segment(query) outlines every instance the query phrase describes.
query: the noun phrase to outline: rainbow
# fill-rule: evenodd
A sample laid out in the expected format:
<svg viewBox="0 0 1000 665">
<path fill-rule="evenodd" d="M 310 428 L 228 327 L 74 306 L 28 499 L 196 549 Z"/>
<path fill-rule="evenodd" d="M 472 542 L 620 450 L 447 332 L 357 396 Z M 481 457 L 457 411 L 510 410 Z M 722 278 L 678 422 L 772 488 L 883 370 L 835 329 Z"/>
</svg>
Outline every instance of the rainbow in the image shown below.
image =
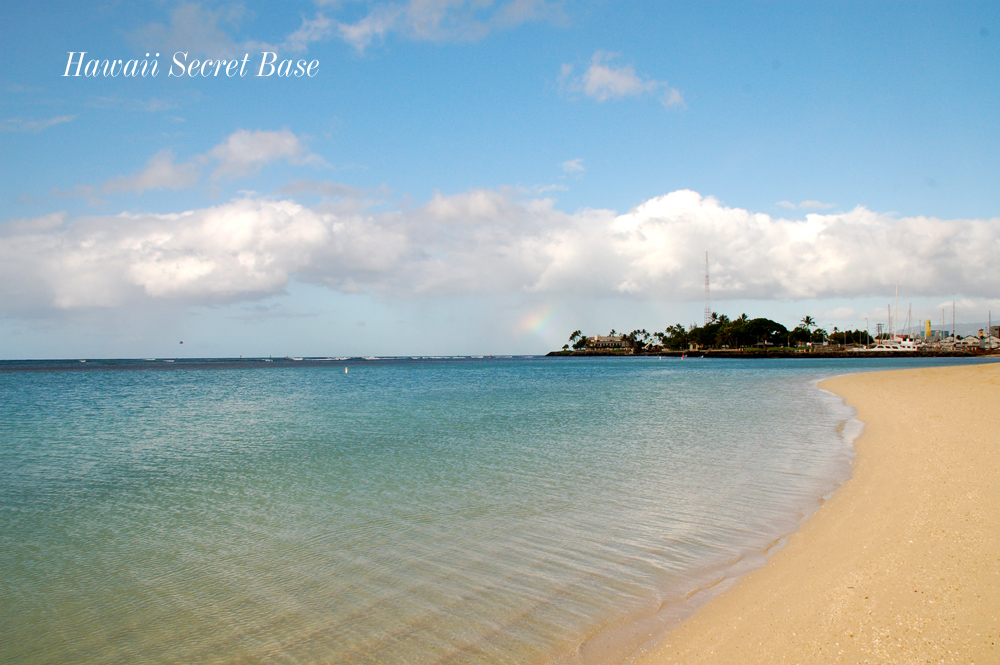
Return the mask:
<svg viewBox="0 0 1000 665">
<path fill-rule="evenodd" d="M 535 308 L 530 311 L 521 319 L 516 328 L 516 334 L 521 335 L 528 333 L 539 336 L 542 336 L 548 333 L 553 322 L 556 307 L 551 303 L 546 303 Z"/>
</svg>

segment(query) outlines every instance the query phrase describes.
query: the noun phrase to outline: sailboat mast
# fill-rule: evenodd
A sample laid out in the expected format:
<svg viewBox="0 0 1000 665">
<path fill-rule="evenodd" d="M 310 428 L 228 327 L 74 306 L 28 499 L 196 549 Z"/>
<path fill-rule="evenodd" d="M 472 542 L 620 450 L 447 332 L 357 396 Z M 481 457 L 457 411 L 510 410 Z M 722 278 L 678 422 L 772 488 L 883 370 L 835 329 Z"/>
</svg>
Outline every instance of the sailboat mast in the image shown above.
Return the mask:
<svg viewBox="0 0 1000 665">
<path fill-rule="evenodd" d="M 898 318 L 898 281 L 896 284 L 895 293 L 894 310 L 892 324 L 892 339 L 895 340 L 897 336 Z"/>
</svg>

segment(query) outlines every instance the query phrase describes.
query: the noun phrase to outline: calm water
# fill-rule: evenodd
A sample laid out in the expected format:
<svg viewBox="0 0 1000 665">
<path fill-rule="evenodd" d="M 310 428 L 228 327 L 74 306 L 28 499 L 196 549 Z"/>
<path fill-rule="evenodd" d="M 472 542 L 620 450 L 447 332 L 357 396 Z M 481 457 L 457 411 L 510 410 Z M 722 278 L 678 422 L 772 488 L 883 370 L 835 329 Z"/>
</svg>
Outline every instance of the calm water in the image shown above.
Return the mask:
<svg viewBox="0 0 1000 665">
<path fill-rule="evenodd" d="M 862 369 L 913 365 L 917 360 L 755 361 L 648 359 L 468 359 L 302 363 L 0 363 L 0 662 L 185 662 L 478 663 L 621 662 L 642 640 L 689 609 L 683 598 L 752 563 L 850 474 L 851 410 L 813 385 L 817 378 Z"/>
</svg>

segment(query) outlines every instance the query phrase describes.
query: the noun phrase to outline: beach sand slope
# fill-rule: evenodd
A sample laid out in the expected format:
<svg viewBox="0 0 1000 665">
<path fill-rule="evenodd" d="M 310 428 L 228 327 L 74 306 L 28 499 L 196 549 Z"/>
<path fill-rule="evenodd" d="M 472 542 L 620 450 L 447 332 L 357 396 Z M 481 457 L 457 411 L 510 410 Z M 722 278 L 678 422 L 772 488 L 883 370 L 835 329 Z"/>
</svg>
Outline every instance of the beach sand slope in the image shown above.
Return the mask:
<svg viewBox="0 0 1000 665">
<path fill-rule="evenodd" d="M 743 577 L 733 588 L 715 598 L 636 661 L 643 664 L 680 663 L 1000 663 L 1000 363 L 858 374 L 826 380 L 820 386 L 846 398 L 866 426 L 856 445 L 857 455 L 851 479 L 797 531 L 764 567 Z"/>
</svg>

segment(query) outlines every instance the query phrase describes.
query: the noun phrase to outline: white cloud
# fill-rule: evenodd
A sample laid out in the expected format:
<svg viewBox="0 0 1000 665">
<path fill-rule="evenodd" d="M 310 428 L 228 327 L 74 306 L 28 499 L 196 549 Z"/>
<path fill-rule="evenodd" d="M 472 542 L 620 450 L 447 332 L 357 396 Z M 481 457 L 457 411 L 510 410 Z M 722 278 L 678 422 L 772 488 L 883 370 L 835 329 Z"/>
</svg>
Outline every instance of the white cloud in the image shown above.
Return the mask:
<svg viewBox="0 0 1000 665">
<path fill-rule="evenodd" d="M 316 17 L 311 20 L 303 18 L 302 26 L 287 37 L 284 44 L 284 49 L 299 52 L 306 51 L 310 43 L 325 40 L 334 33 L 336 26 L 335 21 L 317 12 Z"/>
<path fill-rule="evenodd" d="M 91 107 L 103 109 L 122 108 L 129 110 L 134 110 L 152 112 L 160 112 L 177 108 L 177 104 L 158 98 L 141 99 L 129 98 L 125 98 L 118 96 L 94 96 L 88 100 L 87 105 Z"/>
<path fill-rule="evenodd" d="M 212 180 L 256 174 L 267 163 L 282 159 L 294 164 L 323 164 L 322 159 L 310 152 L 298 137 L 286 129 L 279 131 L 257 131 L 239 130 L 230 135 L 226 140 L 209 151 L 208 156 L 217 160 L 218 164 L 212 175 Z"/>
<path fill-rule="evenodd" d="M 176 51 L 207 55 L 214 57 L 232 57 L 243 54 L 245 48 L 236 42 L 222 27 L 238 28 L 246 12 L 241 5 L 229 5 L 215 10 L 205 9 L 197 2 L 181 2 L 172 11 L 167 24 L 155 23 L 143 27 L 129 35 L 129 39 L 136 47 L 150 51 L 158 51 L 168 58 Z"/>
<path fill-rule="evenodd" d="M 141 49 L 162 51 L 166 55 L 176 51 L 187 52 L 190 56 L 235 57 L 248 51 L 261 50 L 303 52 L 312 44 L 337 36 L 361 52 L 374 42 L 381 41 L 390 33 L 397 33 L 407 38 L 420 41 L 475 41 L 491 33 L 531 22 L 546 21 L 562 23 L 565 19 L 561 0 L 409 0 L 405 2 L 374 2 L 366 15 L 353 22 L 342 22 L 333 17 L 345 5 L 339 0 L 316 0 L 316 4 L 330 6 L 329 12 L 317 12 L 313 18 L 303 18 L 300 27 L 275 44 L 252 39 L 237 39 L 231 34 L 239 31 L 244 20 L 254 17 L 239 3 L 208 8 L 197 2 L 182 2 L 174 7 L 166 21 L 148 24 L 129 34 L 130 43 Z"/>
<path fill-rule="evenodd" d="M 175 164 L 173 152 L 167 148 L 155 154 L 147 163 L 142 171 L 136 174 L 116 177 L 106 181 L 100 189 L 103 194 L 131 191 L 138 195 L 150 190 L 163 189 L 177 190 L 193 187 L 199 179 L 201 166 L 214 159 L 216 166 L 212 173 L 212 180 L 229 179 L 256 174 L 267 164 L 281 159 L 293 164 L 326 165 L 321 157 L 310 152 L 301 139 L 289 130 L 259 131 L 237 130 L 205 154 L 195 156 L 190 162 Z M 292 194 L 310 192 L 330 196 L 357 196 L 361 192 L 333 183 L 315 183 L 307 185 L 313 181 L 300 180 L 290 185 Z M 78 185 L 71 191 L 52 190 L 54 196 L 78 196 L 86 198 L 93 206 L 102 202 L 95 196 L 97 190 L 94 186 Z"/>
<path fill-rule="evenodd" d="M 78 220 L 30 224 L 3 230 L 1 273 L 5 279 L 20 278 L 27 297 L 62 309 L 120 305 L 140 297 L 182 299 L 205 303 L 243 299 L 280 291 L 288 281 L 289 270 L 300 270 L 309 264 L 314 248 L 327 246 L 329 229 L 318 216 L 291 202 L 243 199 L 220 206 L 173 215 L 144 215 L 82 218 Z"/>
<path fill-rule="evenodd" d="M 574 173 L 583 173 L 586 169 L 583 165 L 584 158 L 577 158 L 575 159 L 567 160 L 561 164 L 561 167 L 564 172 L 569 174 Z"/>
<path fill-rule="evenodd" d="M 397 7 L 377 7 L 369 14 L 355 23 L 351 24 L 338 23 L 337 28 L 341 38 L 359 51 L 363 51 L 376 39 L 381 41 L 389 31 L 394 30 L 400 22 L 401 9 Z"/>
<path fill-rule="evenodd" d="M 104 193 L 131 191 L 140 194 L 145 191 L 156 189 L 167 189 L 174 190 L 192 187 L 198 179 L 198 169 L 194 163 L 180 164 L 174 163 L 173 153 L 169 150 L 162 150 L 151 158 L 142 172 L 131 176 L 121 176 L 110 180 L 105 183 L 102 189 Z"/>
<path fill-rule="evenodd" d="M 56 125 L 72 121 L 77 117 L 74 115 L 63 115 L 41 120 L 33 119 L 13 118 L 0 121 L 0 131 L 7 132 L 30 132 L 37 133 Z"/>
<path fill-rule="evenodd" d="M 801 201 L 798 207 L 801 209 L 831 209 L 836 207 L 835 204 L 825 203 L 819 201 L 813 200 Z"/>
<path fill-rule="evenodd" d="M 565 64 L 561 65 L 560 82 L 564 89 L 573 92 L 581 92 L 587 96 L 602 102 L 630 97 L 636 97 L 662 89 L 666 91 L 660 101 L 667 107 L 686 107 L 683 96 L 679 90 L 669 87 L 666 81 L 661 81 L 638 75 L 633 65 L 629 64 L 617 66 L 613 63 L 620 55 L 599 50 L 592 56 L 590 65 L 581 76 L 573 76 L 573 65 Z"/>
<path fill-rule="evenodd" d="M 56 198 L 60 198 L 77 197 L 85 199 L 90 206 L 100 206 L 105 202 L 97 196 L 97 191 L 95 187 L 87 185 L 77 184 L 71 189 L 67 190 L 63 190 L 53 187 L 50 191 L 51 195 Z"/>
<path fill-rule="evenodd" d="M 365 192 L 357 188 L 345 184 L 328 181 L 319 181 L 308 179 L 299 179 L 288 183 L 279 189 L 282 194 L 293 196 L 303 194 L 310 194 L 322 196 L 339 198 L 344 197 L 354 198 L 363 196 Z"/>
<path fill-rule="evenodd" d="M 479 0 L 412 0 L 404 3 L 377 3 L 367 15 L 353 23 L 337 23 L 337 30 L 341 38 L 362 52 L 375 41 L 381 41 L 390 33 L 398 33 L 410 39 L 421 41 L 472 41 L 480 39 L 493 32 L 530 22 L 543 21 L 561 22 L 563 18 L 562 3 L 545 0 L 513 0 L 497 3 Z"/>
<path fill-rule="evenodd" d="M 520 198 L 515 191 L 478 190 L 450 196 L 438 194 L 421 207 L 391 212 L 345 212 L 329 207 L 308 208 L 292 201 L 249 197 L 218 206 L 171 215 L 98 216 L 70 219 L 63 215 L 0 223 L 0 302 L 5 309 L 110 307 L 139 299 L 167 299 L 196 304 L 248 300 L 282 292 L 291 279 L 326 286 L 341 292 L 369 292 L 399 298 L 461 294 L 485 295 L 522 292 L 677 301 L 701 299 L 703 292 L 704 251 L 711 253 L 713 297 L 720 299 L 784 299 L 856 297 L 891 293 L 897 281 L 913 297 L 961 294 L 970 299 L 993 296 L 995 285 L 985 276 L 1000 258 L 1000 220 L 943 220 L 925 217 L 895 218 L 859 207 L 842 214 L 809 214 L 800 222 L 726 206 L 692 191 L 677 191 L 648 201 L 626 213 L 589 209 L 570 214 L 555 210 L 550 199 Z"/>
<path fill-rule="evenodd" d="M 661 100 L 664 106 L 669 108 L 673 107 L 684 108 L 688 108 L 682 94 L 677 88 L 669 88 Z"/>
<path fill-rule="evenodd" d="M 835 208 L 837 204 L 825 203 L 815 200 L 807 200 L 796 204 L 789 201 L 780 201 L 775 204 L 778 206 L 787 209 L 818 209 L 827 210 Z"/>
</svg>

